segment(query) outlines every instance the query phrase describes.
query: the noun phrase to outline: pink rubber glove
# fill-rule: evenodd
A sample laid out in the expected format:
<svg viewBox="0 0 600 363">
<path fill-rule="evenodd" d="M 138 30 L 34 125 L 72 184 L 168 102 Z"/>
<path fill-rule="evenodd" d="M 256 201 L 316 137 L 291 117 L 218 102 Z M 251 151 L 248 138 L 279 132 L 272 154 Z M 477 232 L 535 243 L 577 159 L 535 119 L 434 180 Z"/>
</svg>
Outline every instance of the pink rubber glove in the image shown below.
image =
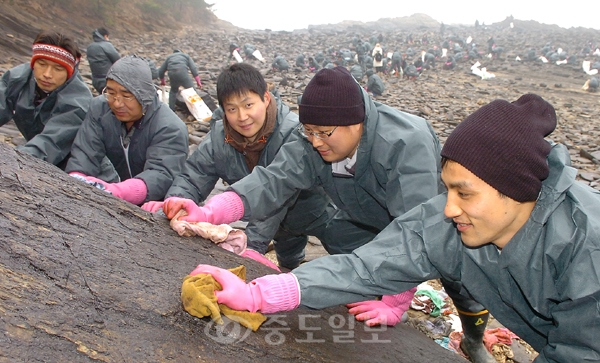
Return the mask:
<svg viewBox="0 0 600 363">
<path fill-rule="evenodd" d="M 144 203 L 141 207 L 142 209 L 152 213 L 156 213 L 157 211 L 163 207 L 163 203 L 165 202 L 159 201 L 151 201 Z"/>
<path fill-rule="evenodd" d="M 256 251 L 250 249 L 246 249 L 245 251 L 240 254 L 240 256 L 248 258 L 256 261 L 280 272 L 281 272 L 277 265 L 276 265 L 265 257 L 265 256 Z"/>
<path fill-rule="evenodd" d="M 217 301 L 235 310 L 246 310 L 251 312 L 255 312 L 259 311 L 266 314 L 292 310 L 299 306 L 300 300 L 300 291 L 298 283 L 295 276 L 290 273 L 275 275 L 267 275 L 246 283 L 230 271 L 213 266 L 207 265 L 199 265 L 189 274 L 192 276 L 202 273 L 211 274 L 215 280 L 221 284 L 223 289 L 219 291 L 214 291 L 217 297 Z"/>
<path fill-rule="evenodd" d="M 354 303 L 345 305 L 349 308 L 349 313 L 355 315 L 357 321 L 366 321 L 366 326 L 374 326 L 384 324 L 389 326 L 393 326 L 400 322 L 403 315 L 408 309 L 416 291 L 416 287 L 396 295 L 389 295 L 383 296 L 381 300 L 373 300 Z"/>
<path fill-rule="evenodd" d="M 115 196 L 121 199 L 129 202 L 133 204 L 138 205 L 142 203 L 146 199 L 147 193 L 147 187 L 145 183 L 142 179 L 132 178 L 118 183 L 105 183 L 105 188 L 109 191 Z"/>
<path fill-rule="evenodd" d="M 236 221 L 242 218 L 244 213 L 243 200 L 234 192 L 228 191 L 221 194 L 216 195 L 207 201 L 203 207 L 199 207 L 195 202 L 189 199 L 174 197 L 169 198 L 164 201 L 163 210 L 168 219 L 172 219 L 180 210 L 184 209 L 188 215 L 179 219 L 182 221 L 193 222 L 206 222 L 217 225 L 220 224 L 228 224 Z"/>
<path fill-rule="evenodd" d="M 163 211 L 169 220 L 170 219 L 174 218 L 180 210 L 184 209 L 188 215 L 179 219 L 183 221 L 194 222 L 208 222 L 205 214 L 201 207 L 198 206 L 193 200 L 184 198 L 176 197 L 171 197 L 166 199 L 163 203 Z"/>
<path fill-rule="evenodd" d="M 160 79 L 160 84 L 161 86 L 165 86 L 166 84 L 165 79 L 163 78 Z"/>
<path fill-rule="evenodd" d="M 196 81 L 199 88 L 202 88 L 202 85 L 199 75 L 195 76 L 194 78 Z"/>
</svg>

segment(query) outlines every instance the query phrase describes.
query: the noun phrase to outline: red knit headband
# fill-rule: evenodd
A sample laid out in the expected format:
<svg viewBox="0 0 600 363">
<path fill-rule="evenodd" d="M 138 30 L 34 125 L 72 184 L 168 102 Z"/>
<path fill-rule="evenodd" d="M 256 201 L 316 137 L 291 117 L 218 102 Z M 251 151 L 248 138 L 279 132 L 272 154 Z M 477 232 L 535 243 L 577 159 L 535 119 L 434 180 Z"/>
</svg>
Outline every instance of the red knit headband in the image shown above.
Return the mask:
<svg viewBox="0 0 600 363">
<path fill-rule="evenodd" d="M 60 47 L 47 44 L 37 43 L 32 46 L 33 53 L 30 65 L 32 69 L 36 60 L 41 58 L 49 60 L 57 63 L 61 65 L 66 69 L 68 74 L 68 78 L 70 78 L 74 71 L 76 63 L 76 59 L 71 53 Z"/>
</svg>

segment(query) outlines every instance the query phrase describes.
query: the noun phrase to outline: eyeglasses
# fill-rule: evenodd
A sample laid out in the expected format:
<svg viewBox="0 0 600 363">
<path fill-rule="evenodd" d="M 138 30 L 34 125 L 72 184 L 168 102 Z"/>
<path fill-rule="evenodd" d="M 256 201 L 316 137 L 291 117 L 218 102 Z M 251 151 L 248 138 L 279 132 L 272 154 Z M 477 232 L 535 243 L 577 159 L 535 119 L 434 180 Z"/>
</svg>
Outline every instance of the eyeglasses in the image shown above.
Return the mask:
<svg viewBox="0 0 600 363">
<path fill-rule="evenodd" d="M 123 102 L 124 103 L 129 103 L 135 100 L 135 96 L 116 96 L 108 93 L 106 88 L 104 88 L 102 92 L 107 101 L 107 102 L 111 103 L 116 101 L 118 100 Z"/>
<path fill-rule="evenodd" d="M 320 140 L 325 140 L 329 138 L 338 127 L 339 126 L 335 126 L 331 131 L 327 132 L 322 132 L 309 131 L 311 130 L 305 128 L 304 125 L 299 125 L 297 129 L 303 137 L 307 138 L 307 139 L 312 136 Z"/>
</svg>

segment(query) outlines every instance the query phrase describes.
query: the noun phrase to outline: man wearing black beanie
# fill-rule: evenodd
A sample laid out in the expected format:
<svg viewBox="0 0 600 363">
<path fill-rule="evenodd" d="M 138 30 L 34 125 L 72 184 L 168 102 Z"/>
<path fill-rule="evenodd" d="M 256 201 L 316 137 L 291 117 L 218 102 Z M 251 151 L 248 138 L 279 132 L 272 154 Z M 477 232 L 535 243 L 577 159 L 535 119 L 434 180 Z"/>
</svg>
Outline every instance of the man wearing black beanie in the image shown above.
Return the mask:
<svg viewBox="0 0 600 363">
<path fill-rule="evenodd" d="M 365 297 L 400 292 L 431 279 L 443 278 L 461 286 L 461 292 L 472 296 L 487 307 L 497 320 L 533 347 L 539 353 L 534 363 L 598 361 L 600 354 L 600 308 L 600 193 L 575 179 L 578 171 L 570 166 L 569 153 L 565 146 L 544 140 L 556 127 L 556 112 L 550 104 L 537 95 L 527 94 L 512 102 L 496 100 L 484 106 L 468 117 L 450 134 L 442 150 L 442 179 L 448 191 L 414 208 L 396 219 L 372 241 L 348 254 L 322 257 L 302 265 L 290 273 L 263 276 L 246 284 L 226 270 L 206 265 L 199 265 L 192 273 L 211 273 L 224 289 L 218 293 L 218 302 L 239 309 L 252 307 L 255 312 L 272 313 L 293 309 L 301 305 L 317 309 L 361 300 Z"/>
<path fill-rule="evenodd" d="M 440 145 L 434 131 L 426 120 L 397 110 L 372 100 L 345 67 L 336 67 L 332 69 L 323 69 L 316 73 L 305 89 L 299 104 L 299 120 L 301 124 L 297 131 L 305 138 L 282 145 L 277 156 L 266 168 L 256 167 L 250 175 L 233 184 L 229 190 L 208 200 L 204 207 L 198 208 L 188 202 L 166 200 L 163 206 L 166 216 L 172 218 L 182 207 L 188 211 L 188 215 L 198 216 L 198 220 L 215 224 L 226 223 L 242 218 L 249 220 L 264 218 L 279 210 L 300 191 L 321 185 L 334 204 L 328 207 L 330 219 L 310 228 L 330 254 L 348 253 L 370 241 L 395 218 L 441 192 L 439 155 Z M 412 300 L 414 290 L 392 296 L 384 296 L 382 301 L 371 301 L 351 308 L 359 320 L 367 320 L 368 325 L 384 324 L 393 325 L 400 321 Z M 213 217 L 223 214 L 231 220 Z M 204 212 L 210 209 L 209 216 Z"/>
</svg>

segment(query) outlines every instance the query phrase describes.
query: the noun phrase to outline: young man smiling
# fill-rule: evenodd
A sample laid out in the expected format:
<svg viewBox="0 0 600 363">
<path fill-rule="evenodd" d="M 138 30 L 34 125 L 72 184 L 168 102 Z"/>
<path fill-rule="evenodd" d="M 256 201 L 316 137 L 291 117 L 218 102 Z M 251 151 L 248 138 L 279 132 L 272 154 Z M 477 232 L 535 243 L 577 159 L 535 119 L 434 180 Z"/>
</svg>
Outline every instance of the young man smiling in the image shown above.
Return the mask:
<svg viewBox="0 0 600 363">
<path fill-rule="evenodd" d="M 99 183 L 116 197 L 137 205 L 152 200 L 162 200 L 173 180 L 181 171 L 187 157 L 188 149 L 188 133 L 185 125 L 174 112 L 159 100 L 152 80 L 150 68 L 145 60 L 136 56 L 127 56 L 118 60 L 108 72 L 106 86 L 101 95 L 92 100 L 89 111 L 77 136 L 73 145 L 71 158 L 66 169 L 68 173 L 82 177 L 88 181 Z M 116 172 L 116 178 L 108 180 L 98 179 L 104 172 L 104 160 L 108 160 Z"/>
<path fill-rule="evenodd" d="M 64 169 L 74 139 L 85 116 L 92 98 L 92 93 L 79 76 L 78 65 L 81 54 L 77 45 L 71 37 L 52 31 L 41 31 L 33 42 L 31 61 L 13 68 L 4 73 L 0 82 L 0 127 L 12 119 L 28 143 L 17 148 L 21 151 Z"/>
<path fill-rule="evenodd" d="M 578 171 L 570 166 L 569 153 L 565 146 L 544 140 L 556 128 L 556 115 L 553 107 L 537 95 L 528 94 L 511 103 L 498 99 L 484 106 L 465 119 L 449 136 L 441 152 L 443 159 L 442 178 L 447 191 L 397 218 L 371 242 L 347 255 L 326 256 L 302 265 L 291 273 L 261 277 L 246 284 L 226 270 L 202 264 L 191 273 L 211 273 L 224 289 L 217 292 L 218 301 L 236 309 L 269 313 L 294 309 L 300 305 L 319 308 L 360 300 L 366 297 L 403 291 L 425 280 L 443 278 L 461 286 L 461 294 L 471 295 L 486 306 L 496 319 L 539 352 L 535 363 L 599 361 L 600 343 L 597 338 L 600 333 L 600 239 L 600 193 L 575 180 Z"/>
<path fill-rule="evenodd" d="M 228 223 L 240 219 L 251 220 L 274 214 L 294 193 L 321 185 L 333 202 L 327 209 L 328 219 L 310 232 L 320 239 L 329 254 L 346 254 L 369 242 L 398 216 L 441 192 L 439 142 L 427 120 L 397 110 L 372 100 L 343 66 L 319 71 L 308 84 L 300 101 L 299 116 L 301 124 L 299 130 L 306 140 L 299 140 L 285 144 L 271 164 L 265 168 L 257 168 L 247 177 L 232 185 L 228 191 L 209 200 L 204 207 L 198 207 L 194 202 L 181 199 L 167 199 L 162 207 L 170 219 L 182 208 L 188 212 L 188 221 L 207 221 L 215 224 Z M 470 356 L 477 362 L 493 362 L 493 358 L 482 345 L 483 331 L 488 315 L 482 306 L 473 300 L 454 291 L 453 286 L 443 283 L 460 312 Z M 371 325 L 381 324 L 394 325 L 400 321 L 412 300 L 415 291 L 409 287 L 409 291 L 351 305 L 350 312 Z M 317 279 L 328 279 L 328 275 L 320 275 Z"/>
<path fill-rule="evenodd" d="M 177 197 L 195 205 L 206 200 L 219 178 L 231 185 L 249 175 L 255 167 L 264 167 L 270 164 L 284 144 L 301 138 L 295 130 L 298 126 L 298 116 L 294 113 L 275 95 L 268 90 L 266 81 L 257 69 L 245 62 L 229 66 L 217 78 L 217 95 L 221 108 L 214 114 L 211 130 L 187 161 L 183 173 L 176 179 L 167 193 L 167 197 Z M 264 220 L 251 220 L 245 230 L 248 239 L 248 249 L 243 255 L 275 268 L 264 256 L 271 240 L 275 240 L 275 249 L 280 266 L 290 269 L 298 266 L 305 257 L 305 248 L 312 225 L 322 224 L 317 220 L 326 218 L 325 210 L 328 200 L 321 187 L 317 187 L 299 192 L 292 196 L 276 214 Z M 148 211 L 155 212 L 162 207 L 163 202 L 149 202 L 142 207 Z M 191 215 L 180 219 L 193 221 Z"/>
<path fill-rule="evenodd" d="M 448 159 L 443 159 L 443 168 L 442 177 L 448 188 L 448 199 L 444 213 L 448 217 L 453 219 L 457 229 L 461 234 L 462 242 L 468 247 L 477 247 L 484 243 L 492 243 L 502 249 L 527 220 L 535 206 L 535 200 L 514 203 L 512 199 L 499 192 L 493 193 L 494 189 L 459 163 Z"/>
</svg>

